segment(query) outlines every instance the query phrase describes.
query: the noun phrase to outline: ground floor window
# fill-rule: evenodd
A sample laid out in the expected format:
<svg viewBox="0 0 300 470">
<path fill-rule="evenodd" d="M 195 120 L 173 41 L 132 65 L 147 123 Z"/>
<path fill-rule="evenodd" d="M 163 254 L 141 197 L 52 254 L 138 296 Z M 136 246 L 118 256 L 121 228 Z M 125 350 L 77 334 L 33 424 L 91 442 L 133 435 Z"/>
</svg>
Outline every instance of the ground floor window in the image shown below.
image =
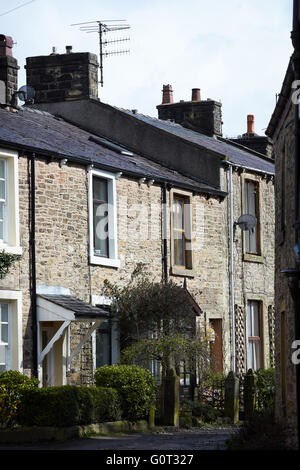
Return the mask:
<svg viewBox="0 0 300 470">
<path fill-rule="evenodd" d="M 10 356 L 11 346 L 11 319 L 10 306 L 8 303 L 4 303 L 0 302 L 0 373 L 7 370 L 11 369 L 11 360 Z"/>
<path fill-rule="evenodd" d="M 247 306 L 247 320 L 248 342 L 248 369 L 257 370 L 263 367 L 262 362 L 262 337 L 261 314 L 261 302 L 254 300 L 249 300 Z"/>
</svg>

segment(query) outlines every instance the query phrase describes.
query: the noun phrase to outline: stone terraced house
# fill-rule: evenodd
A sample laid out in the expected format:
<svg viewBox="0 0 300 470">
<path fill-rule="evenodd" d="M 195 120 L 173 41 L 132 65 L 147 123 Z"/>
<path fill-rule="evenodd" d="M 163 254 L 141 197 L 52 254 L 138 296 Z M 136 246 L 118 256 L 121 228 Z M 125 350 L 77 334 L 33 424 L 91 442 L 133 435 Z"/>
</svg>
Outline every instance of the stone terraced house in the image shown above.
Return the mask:
<svg viewBox="0 0 300 470">
<path fill-rule="evenodd" d="M 205 121 L 211 123 L 203 132 L 192 130 L 171 121 L 153 118 L 105 104 L 98 99 L 97 57 L 89 53 L 54 54 L 26 59 L 27 84 L 35 89 L 34 105 L 27 99 L 23 107 L 11 106 L 11 98 L 17 97 L 16 60 L 12 57 L 8 39 L 3 36 L 0 63 L 2 86 L 0 117 L 0 186 L 1 192 L 0 249 L 21 255 L 7 276 L 0 280 L 1 329 L 0 350 L 0 369 L 12 368 L 39 375 L 42 385 L 57 385 L 69 383 L 91 383 L 94 367 L 117 362 L 119 355 L 118 330 L 108 310 L 110 299 L 102 296 L 103 281 L 107 279 L 123 283 L 128 281 L 137 262 L 145 263 L 156 279 L 171 279 L 188 289 L 193 299 L 199 327 L 210 340 L 211 354 L 216 358 L 217 370 L 226 372 L 233 368 L 239 373 L 251 368 L 267 367 L 273 364 L 274 252 L 274 163 L 269 157 L 222 138 L 215 130 L 219 123 L 208 117 Z M 245 230 L 240 216 L 245 214 L 255 215 L 257 223 L 253 230 Z M 102 208 L 106 208 L 107 238 L 103 240 L 98 230 L 103 220 Z M 189 375 L 182 374 L 182 385 L 189 386 Z M 214 101 L 209 108 L 215 116 Z"/>
</svg>

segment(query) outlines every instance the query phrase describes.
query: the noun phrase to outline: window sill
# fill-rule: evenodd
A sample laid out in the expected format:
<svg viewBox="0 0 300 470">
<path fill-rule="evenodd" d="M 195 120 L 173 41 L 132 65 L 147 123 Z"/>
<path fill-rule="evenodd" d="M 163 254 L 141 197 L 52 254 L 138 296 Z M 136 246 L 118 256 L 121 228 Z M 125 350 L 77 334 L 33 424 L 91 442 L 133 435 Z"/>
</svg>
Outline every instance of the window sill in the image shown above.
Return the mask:
<svg viewBox="0 0 300 470">
<path fill-rule="evenodd" d="M 90 264 L 97 265 L 112 267 L 119 268 L 120 266 L 120 261 L 119 259 L 105 258 L 93 255 L 90 255 Z"/>
<path fill-rule="evenodd" d="M 191 277 L 191 278 L 195 277 L 195 272 L 193 269 L 189 269 L 181 268 L 176 266 L 172 266 L 170 270 L 172 275 L 178 276 Z"/>
<path fill-rule="evenodd" d="M 257 255 L 246 253 L 244 253 L 243 256 L 243 261 L 249 262 L 262 263 L 260 264 L 264 263 L 264 257 L 261 255 Z"/>
<path fill-rule="evenodd" d="M 6 253 L 18 255 L 22 255 L 23 251 L 23 248 L 20 246 L 11 246 L 1 243 L 0 244 L 0 251 L 4 250 Z"/>
</svg>

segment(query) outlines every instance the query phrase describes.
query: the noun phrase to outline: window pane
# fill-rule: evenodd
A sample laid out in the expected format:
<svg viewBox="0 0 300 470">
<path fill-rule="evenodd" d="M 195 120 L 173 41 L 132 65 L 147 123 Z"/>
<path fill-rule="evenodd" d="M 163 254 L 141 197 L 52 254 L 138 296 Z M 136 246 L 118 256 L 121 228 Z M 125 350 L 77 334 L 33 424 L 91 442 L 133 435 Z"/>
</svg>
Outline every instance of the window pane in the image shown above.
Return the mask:
<svg viewBox="0 0 300 470">
<path fill-rule="evenodd" d="M 174 259 L 175 265 L 179 266 L 183 266 L 185 265 L 184 258 L 184 234 L 181 232 L 175 232 L 174 235 Z"/>
<path fill-rule="evenodd" d="M 110 333 L 105 333 L 98 331 L 97 330 L 96 339 L 96 367 L 100 367 L 106 365 L 110 365 Z"/>
<path fill-rule="evenodd" d="M 3 220 L 4 214 L 4 206 L 3 202 L 0 202 L 0 220 Z"/>
<path fill-rule="evenodd" d="M 260 330 L 259 311 L 259 306 L 258 302 L 253 302 L 252 305 L 252 328 L 253 328 L 252 332 L 252 336 L 259 337 L 260 337 Z"/>
<path fill-rule="evenodd" d="M 101 205 L 94 204 L 94 250 L 95 254 L 101 256 L 108 257 L 108 211 L 107 204 L 99 204 Z"/>
<path fill-rule="evenodd" d="M 3 343 L 8 343 L 8 324 L 2 324 L 1 327 L 1 338 L 0 338 Z"/>
<path fill-rule="evenodd" d="M 184 207 L 184 203 L 182 199 L 175 199 L 174 204 L 174 228 L 183 230 L 184 228 L 183 219 Z"/>
<path fill-rule="evenodd" d="M 8 304 L 1 304 L 1 322 L 8 322 Z"/>
<path fill-rule="evenodd" d="M 3 221 L 0 220 L 0 239 L 3 240 Z"/>
<path fill-rule="evenodd" d="M 245 181 L 244 209 L 245 214 L 249 214 L 255 216 L 258 222 L 257 198 L 258 187 L 257 183 L 249 181 Z M 245 248 L 247 253 L 257 254 L 259 250 L 258 244 L 257 233 L 257 226 L 255 226 L 253 230 L 249 231 L 245 231 Z"/>
<path fill-rule="evenodd" d="M 6 365 L 6 346 L 2 345 L 0 345 L 0 364 L 2 365 Z"/>
<path fill-rule="evenodd" d="M 93 182 L 93 198 L 99 201 L 109 202 L 108 201 L 107 182 L 107 180 L 99 178 L 94 177 Z"/>
<path fill-rule="evenodd" d="M 5 182 L 4 180 L 0 180 L 0 199 L 6 200 L 5 199 Z"/>
<path fill-rule="evenodd" d="M 0 159 L 0 178 L 6 179 L 5 178 L 5 161 L 2 159 Z"/>
</svg>

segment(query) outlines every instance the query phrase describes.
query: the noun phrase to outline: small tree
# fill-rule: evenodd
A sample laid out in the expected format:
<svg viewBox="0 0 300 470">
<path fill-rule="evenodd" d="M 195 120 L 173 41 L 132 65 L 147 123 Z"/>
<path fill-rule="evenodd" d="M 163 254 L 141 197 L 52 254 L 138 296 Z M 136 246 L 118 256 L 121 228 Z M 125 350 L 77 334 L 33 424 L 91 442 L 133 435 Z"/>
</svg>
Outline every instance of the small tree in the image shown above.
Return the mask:
<svg viewBox="0 0 300 470">
<path fill-rule="evenodd" d="M 175 369 L 179 374 L 179 364 L 183 359 L 190 369 L 200 372 L 209 366 L 209 357 L 206 342 L 196 333 L 195 314 L 192 305 L 189 301 L 187 291 L 182 287 L 176 284 L 171 280 L 166 283 L 151 280 L 150 276 L 145 270 L 144 265 L 138 264 L 132 274 L 130 281 L 127 285 L 120 287 L 119 283 L 104 282 L 104 294 L 112 298 L 111 312 L 118 320 L 122 353 L 121 362 L 129 364 L 136 363 L 145 365 L 154 359 L 161 363 L 163 375 L 170 369 Z"/>
</svg>

